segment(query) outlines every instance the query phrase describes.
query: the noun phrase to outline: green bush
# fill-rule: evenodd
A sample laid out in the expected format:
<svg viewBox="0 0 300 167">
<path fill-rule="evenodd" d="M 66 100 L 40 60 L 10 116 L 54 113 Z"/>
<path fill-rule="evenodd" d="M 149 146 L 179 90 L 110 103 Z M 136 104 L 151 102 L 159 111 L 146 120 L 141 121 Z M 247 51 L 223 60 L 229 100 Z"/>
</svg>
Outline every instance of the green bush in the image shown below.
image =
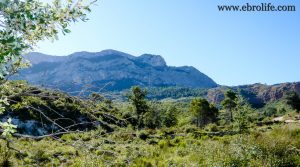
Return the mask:
<svg viewBox="0 0 300 167">
<path fill-rule="evenodd" d="M 218 132 L 219 130 L 218 126 L 215 124 L 208 124 L 205 128 L 206 131 L 213 132 Z"/>
<path fill-rule="evenodd" d="M 139 134 L 139 138 L 143 140 L 147 140 L 149 136 L 149 133 L 147 131 L 143 130 L 144 131 L 140 131 Z"/>
</svg>

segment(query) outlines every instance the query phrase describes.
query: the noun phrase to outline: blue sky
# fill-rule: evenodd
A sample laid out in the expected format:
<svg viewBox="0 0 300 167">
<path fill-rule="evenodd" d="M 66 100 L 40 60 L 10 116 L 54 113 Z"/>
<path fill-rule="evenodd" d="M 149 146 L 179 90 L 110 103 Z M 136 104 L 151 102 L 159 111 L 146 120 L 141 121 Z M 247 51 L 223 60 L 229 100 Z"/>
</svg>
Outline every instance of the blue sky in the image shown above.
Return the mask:
<svg viewBox="0 0 300 167">
<path fill-rule="evenodd" d="M 72 33 L 65 36 L 61 35 L 59 41 L 52 42 L 46 41 L 39 43 L 37 51 L 54 55 L 67 55 L 79 51 L 86 51 L 97 52 L 106 49 L 114 49 L 138 56 L 145 53 L 157 54 L 164 57 L 168 65 L 175 66 L 181 66 L 186 65 L 193 66 L 209 76 L 219 84 L 224 85 L 236 85 L 258 83 L 272 84 L 286 82 L 300 81 L 300 1 L 296 0 L 262 0 L 240 1 L 218 0 L 205 1 L 195 0 L 100 0 L 89 15 L 90 20 L 84 23 L 80 22 L 71 26 Z M 256 4 L 266 2 L 281 5 L 291 4 L 296 6 L 297 12 L 219 12 L 216 6 L 222 4 L 235 5 L 247 3 Z"/>
</svg>

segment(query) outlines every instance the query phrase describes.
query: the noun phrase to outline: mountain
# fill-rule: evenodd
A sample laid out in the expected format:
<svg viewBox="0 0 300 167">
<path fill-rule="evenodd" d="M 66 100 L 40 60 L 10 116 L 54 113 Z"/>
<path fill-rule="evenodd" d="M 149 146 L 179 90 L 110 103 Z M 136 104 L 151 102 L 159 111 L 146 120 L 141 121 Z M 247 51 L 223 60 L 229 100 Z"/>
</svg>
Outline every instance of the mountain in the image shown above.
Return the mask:
<svg viewBox="0 0 300 167">
<path fill-rule="evenodd" d="M 145 54 L 137 57 L 121 52 L 113 50 L 105 50 L 103 51 L 94 53 L 88 52 L 80 52 L 74 53 L 68 56 L 52 56 L 34 52 L 24 56 L 27 59 L 32 63 L 32 67 L 21 71 L 14 79 L 19 79 L 26 80 L 33 84 L 58 89 L 69 92 L 74 92 L 82 90 L 82 89 L 94 91 L 98 91 L 103 89 L 108 90 L 120 90 L 127 89 L 134 85 L 155 87 L 170 86 L 176 86 L 196 88 L 212 88 L 218 85 L 210 78 L 193 67 L 189 66 L 176 67 L 168 66 L 163 58 L 158 55 Z"/>
<path fill-rule="evenodd" d="M 300 82 L 294 82 L 292 83 L 284 83 L 272 85 L 268 85 L 256 83 L 257 84 L 248 85 L 236 86 L 232 87 L 222 86 L 215 88 L 209 89 L 207 92 L 206 98 L 211 102 L 215 103 L 216 104 L 220 104 L 221 102 L 224 98 L 224 93 L 229 89 L 231 89 L 236 92 L 240 92 L 240 93 L 252 106 L 256 107 L 260 107 L 269 102 L 273 102 L 282 99 L 285 95 L 286 93 L 294 91 L 300 94 Z"/>
</svg>

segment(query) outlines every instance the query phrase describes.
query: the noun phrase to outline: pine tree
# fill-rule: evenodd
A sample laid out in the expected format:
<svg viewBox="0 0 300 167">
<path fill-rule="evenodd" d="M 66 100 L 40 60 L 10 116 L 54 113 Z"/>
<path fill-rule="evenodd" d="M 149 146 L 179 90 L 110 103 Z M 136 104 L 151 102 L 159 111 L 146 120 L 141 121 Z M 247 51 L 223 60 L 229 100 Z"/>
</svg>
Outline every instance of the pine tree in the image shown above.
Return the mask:
<svg viewBox="0 0 300 167">
<path fill-rule="evenodd" d="M 225 110 L 226 108 L 227 116 L 227 122 L 232 122 L 233 120 L 233 111 L 237 105 L 237 94 L 230 89 L 225 93 L 225 98 L 221 103 L 222 106 Z"/>
<path fill-rule="evenodd" d="M 293 109 L 297 110 L 298 113 L 300 110 L 300 97 L 298 93 L 296 92 L 291 92 L 287 94 L 286 97 L 287 104 L 291 106 Z"/>
<path fill-rule="evenodd" d="M 135 112 L 137 115 L 138 122 L 138 126 L 141 127 L 143 126 L 143 120 L 142 120 L 145 113 L 147 113 L 149 111 L 149 107 L 145 98 L 147 94 L 147 92 L 139 87 L 137 86 L 135 86 L 131 88 L 131 94 L 128 95 L 129 102 L 130 100 L 133 106 L 134 106 Z"/>
<path fill-rule="evenodd" d="M 202 127 L 209 123 L 214 122 L 217 118 L 217 116 L 218 110 L 205 99 L 199 98 L 201 99 L 193 99 L 191 103 L 190 110 L 190 112 L 192 112 L 196 118 L 196 123 L 198 127 Z"/>
</svg>

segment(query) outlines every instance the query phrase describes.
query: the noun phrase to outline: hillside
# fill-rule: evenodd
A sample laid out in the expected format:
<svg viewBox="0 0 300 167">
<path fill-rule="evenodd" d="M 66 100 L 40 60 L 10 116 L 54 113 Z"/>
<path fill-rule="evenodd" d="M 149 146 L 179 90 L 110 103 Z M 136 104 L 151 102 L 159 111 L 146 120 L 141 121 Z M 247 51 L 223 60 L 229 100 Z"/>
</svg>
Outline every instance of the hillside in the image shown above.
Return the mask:
<svg viewBox="0 0 300 167">
<path fill-rule="evenodd" d="M 274 108 L 275 112 L 270 112 L 270 107 L 259 110 L 240 105 L 242 110 L 235 110 L 234 118 L 232 122 L 227 123 L 225 110 L 215 110 L 216 115 L 207 115 L 205 119 L 211 120 L 204 125 L 196 126 L 195 122 L 198 117 L 191 111 L 193 103 L 186 101 L 149 101 L 140 96 L 139 103 L 143 105 L 144 113 L 138 115 L 137 105 L 133 101 L 125 102 L 114 102 L 95 94 L 87 98 L 83 98 L 72 96 L 56 91 L 35 87 L 21 81 L 9 81 L 0 92 L 0 96 L 6 95 L 10 104 L 0 116 L 1 121 L 5 121 L 8 117 L 12 118 L 12 123 L 17 125 L 16 132 L 7 140 L 3 135 L 0 141 L 0 166 L 150 166 L 201 166 L 273 166 L 277 167 L 286 166 L 296 167 L 300 165 L 299 156 L 300 119 L 299 112 L 282 103 L 282 106 Z M 175 91 L 174 95 L 186 92 L 185 96 L 193 94 L 192 89 L 166 88 L 163 93 L 168 94 Z M 270 122 L 279 115 L 285 122 Z M 131 94 L 136 98 L 140 93 L 132 90 Z M 205 92 L 200 89 L 193 95 L 200 95 Z M 245 113 L 243 120 L 238 116 L 241 111 Z M 217 115 L 218 119 L 209 119 Z M 296 85 L 294 84 L 280 84 L 284 85 Z M 246 88 L 252 88 L 253 86 L 246 86 Z M 0 131 L 5 131 L 1 126 Z"/>
<path fill-rule="evenodd" d="M 153 87 L 147 88 L 148 95 L 147 98 L 153 100 L 168 100 L 172 99 L 178 101 L 183 101 L 192 99 L 196 97 L 200 97 L 205 98 L 209 101 L 219 106 L 221 102 L 224 98 L 224 94 L 229 88 L 236 92 L 242 95 L 253 107 L 258 108 L 262 107 L 266 104 L 270 102 L 274 102 L 280 100 L 289 92 L 296 92 L 300 93 L 300 82 L 295 82 L 293 83 L 284 83 L 272 85 L 259 84 L 255 84 L 236 86 L 231 87 L 227 86 L 221 86 L 214 88 L 198 88 L 176 87 L 156 87 L 158 88 Z M 125 90 L 120 92 L 104 92 L 102 94 L 111 99 L 124 100 L 126 93 L 130 90 Z"/>
<path fill-rule="evenodd" d="M 105 51 L 95 53 L 85 52 L 80 52 L 74 53 L 68 56 L 52 56 L 39 53 L 31 53 L 24 57 L 31 61 L 32 67 L 21 71 L 19 75 L 14 78 L 17 79 L 24 79 L 35 85 L 41 85 L 46 87 L 55 88 L 68 92 L 79 91 L 88 87 L 88 90 L 98 91 L 104 87 L 105 90 L 120 90 L 127 89 L 134 85 L 155 87 L 170 86 L 176 86 L 198 88 L 212 88 L 218 85 L 210 78 L 193 67 L 188 66 L 178 67 L 167 66 L 166 62 L 161 56 L 146 54 L 136 57 L 128 54 L 113 50 L 103 50 Z"/>
<path fill-rule="evenodd" d="M 122 119 L 118 119 L 115 113 L 111 112 L 116 110 L 104 102 L 100 105 L 95 105 L 98 101 L 92 98 L 88 99 L 82 99 L 65 94 L 61 92 L 32 86 L 23 81 L 11 81 L 6 83 L 6 87 L 0 93 L 0 97 L 4 94 L 6 95 L 9 102 L 10 102 L 10 106 L 6 108 L 5 112 L 0 114 L 0 120 L 4 120 L 9 117 L 12 118 L 12 123 L 18 125 L 18 133 L 37 136 L 46 135 L 54 131 L 59 132 L 63 129 L 68 131 L 79 130 L 90 130 L 99 126 L 108 131 L 113 131 L 113 126 L 123 126 L 127 124 Z"/>
<path fill-rule="evenodd" d="M 240 91 L 240 94 L 245 98 L 255 107 L 260 107 L 269 102 L 273 102 L 279 100 L 284 97 L 286 93 L 294 91 L 300 93 L 300 82 L 296 82 L 292 83 L 284 83 L 272 85 L 257 84 L 247 85 L 237 86 L 231 87 L 223 86 L 207 90 L 207 99 L 211 102 L 218 104 L 224 99 L 224 94 L 226 90 L 231 89 L 237 92 Z"/>
</svg>

